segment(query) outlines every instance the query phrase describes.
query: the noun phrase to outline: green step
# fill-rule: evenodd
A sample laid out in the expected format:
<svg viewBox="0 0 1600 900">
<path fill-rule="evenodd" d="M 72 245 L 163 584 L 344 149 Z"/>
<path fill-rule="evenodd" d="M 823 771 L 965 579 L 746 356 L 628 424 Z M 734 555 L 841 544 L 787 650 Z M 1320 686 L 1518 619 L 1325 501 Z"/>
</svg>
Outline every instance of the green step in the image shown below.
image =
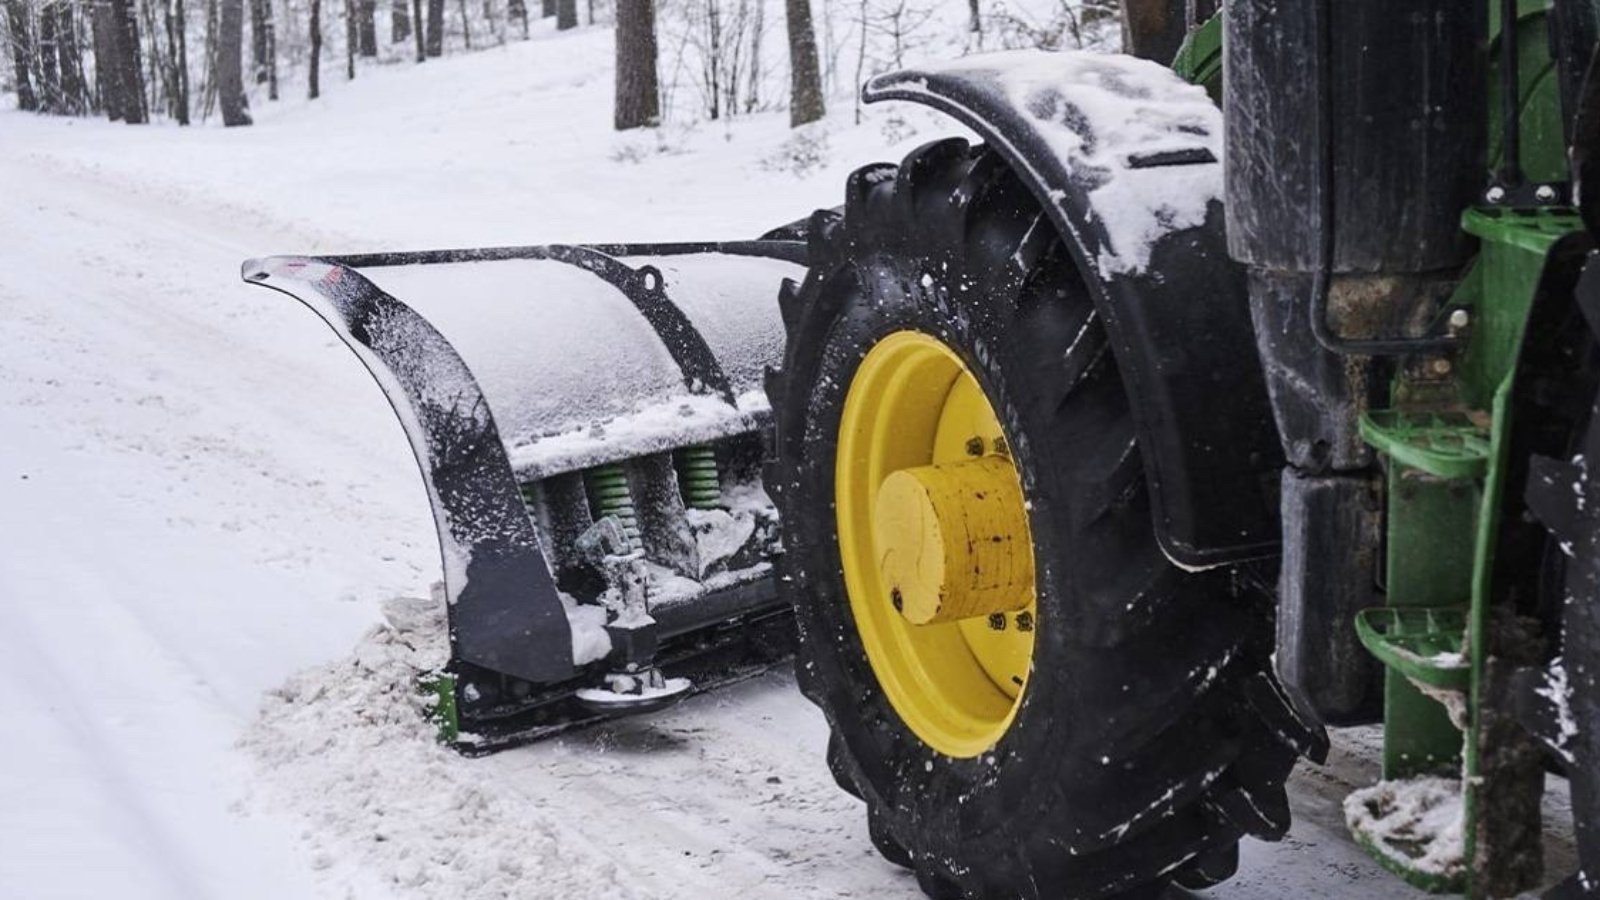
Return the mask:
<svg viewBox="0 0 1600 900">
<path fill-rule="evenodd" d="M 1487 428 L 1476 423 L 1465 414 L 1449 412 L 1402 412 L 1395 410 L 1378 410 L 1363 414 L 1359 426 L 1363 440 L 1401 465 L 1445 479 L 1480 479 L 1486 476 L 1490 452 L 1489 434 Z"/>
<path fill-rule="evenodd" d="M 1468 611 L 1466 606 L 1428 608 L 1412 607 L 1386 607 L 1363 610 L 1356 618 L 1357 634 L 1362 643 L 1376 658 L 1411 681 L 1446 690 L 1466 691 L 1470 684 L 1470 660 L 1464 650 Z"/>
</svg>

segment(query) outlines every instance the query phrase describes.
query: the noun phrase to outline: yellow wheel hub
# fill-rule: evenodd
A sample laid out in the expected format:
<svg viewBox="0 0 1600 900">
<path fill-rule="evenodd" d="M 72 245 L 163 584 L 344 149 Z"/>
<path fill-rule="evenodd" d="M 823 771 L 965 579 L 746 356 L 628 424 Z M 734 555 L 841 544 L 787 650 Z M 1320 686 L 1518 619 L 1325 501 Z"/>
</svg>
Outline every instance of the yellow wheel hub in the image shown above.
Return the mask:
<svg viewBox="0 0 1600 900">
<path fill-rule="evenodd" d="M 973 758 L 996 744 L 1013 721 L 1031 670 L 1036 620 L 1033 553 L 1024 495 L 999 420 L 978 382 L 949 347 L 927 335 L 906 330 L 882 339 L 864 358 L 846 396 L 839 435 L 835 496 L 840 551 L 852 613 L 874 673 L 897 714 L 918 737 L 942 754 Z"/>
</svg>

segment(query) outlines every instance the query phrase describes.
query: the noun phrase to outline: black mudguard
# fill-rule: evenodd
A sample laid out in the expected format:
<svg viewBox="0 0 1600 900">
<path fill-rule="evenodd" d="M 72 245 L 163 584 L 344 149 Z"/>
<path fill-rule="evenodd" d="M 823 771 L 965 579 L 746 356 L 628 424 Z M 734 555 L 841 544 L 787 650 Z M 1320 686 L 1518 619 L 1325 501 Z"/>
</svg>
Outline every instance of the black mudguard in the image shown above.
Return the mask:
<svg viewBox="0 0 1600 900">
<path fill-rule="evenodd" d="M 1094 194 L 1116 178 L 1123 195 L 1156 196 L 1175 166 L 1196 177 L 1216 179 L 1215 197 L 1221 196 L 1220 114 L 1203 91 L 1153 63 L 1101 56 L 1092 61 L 1073 53 L 977 56 L 943 68 L 900 71 L 874 79 L 864 88 L 865 101 L 906 100 L 944 111 L 972 129 L 1007 159 L 1038 199 L 1074 255 L 1110 336 L 1136 419 L 1153 502 L 1155 529 L 1164 553 L 1182 567 L 1201 568 L 1272 555 L 1280 544 L 1276 481 L 1283 459 L 1253 333 L 1244 270 L 1227 257 L 1221 200 L 1211 199 L 1199 224 L 1177 224 L 1153 240 L 1143 266 L 1120 264 L 1112 236 L 1120 209 L 1099 209 Z M 1105 143 L 1132 126 L 1143 129 L 1156 102 L 1160 119 L 1174 124 L 1107 167 Z M 1027 68 L 1027 79 L 1014 77 L 1019 63 Z M 1192 116 L 1180 108 L 1193 102 Z M 1058 68 L 1060 78 L 1043 77 Z"/>
</svg>

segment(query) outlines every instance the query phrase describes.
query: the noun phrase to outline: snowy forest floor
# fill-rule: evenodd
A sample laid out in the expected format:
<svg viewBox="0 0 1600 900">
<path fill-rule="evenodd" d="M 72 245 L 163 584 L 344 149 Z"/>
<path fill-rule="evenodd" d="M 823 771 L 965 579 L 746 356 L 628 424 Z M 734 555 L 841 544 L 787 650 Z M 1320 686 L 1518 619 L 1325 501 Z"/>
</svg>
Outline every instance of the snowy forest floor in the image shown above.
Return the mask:
<svg viewBox="0 0 1600 900">
<path fill-rule="evenodd" d="M 252 129 L 141 127 L 0 113 L 0 655 L 10 675 L 0 766 L 0 897 L 82 898 L 918 896 L 912 879 L 872 854 L 859 805 L 834 787 L 823 763 L 824 722 L 780 672 L 673 709 L 476 761 L 434 747 L 412 722 L 381 718 L 388 650 L 367 637 L 388 598 L 424 594 L 439 568 L 425 496 L 397 423 L 357 362 L 312 315 L 280 296 L 238 282 L 239 261 L 254 255 L 581 241 L 746 237 L 839 201 L 848 171 L 957 130 L 917 110 L 875 110 L 857 127 L 843 98 L 829 121 L 796 139 L 781 113 L 620 138 L 610 130 L 609 32 L 586 30 L 418 66 L 372 71 L 318 100 L 258 108 Z M 1337 805 L 1345 792 L 1377 778 L 1373 732 L 1341 733 L 1331 766 L 1295 777 L 1296 829 L 1279 845 L 1248 844 L 1241 875 L 1215 897 L 1409 897 L 1349 843 Z M 267 692 L 304 699 L 309 719 L 258 719 Z M 1551 820 L 1566 817 L 1553 788 Z"/>
</svg>

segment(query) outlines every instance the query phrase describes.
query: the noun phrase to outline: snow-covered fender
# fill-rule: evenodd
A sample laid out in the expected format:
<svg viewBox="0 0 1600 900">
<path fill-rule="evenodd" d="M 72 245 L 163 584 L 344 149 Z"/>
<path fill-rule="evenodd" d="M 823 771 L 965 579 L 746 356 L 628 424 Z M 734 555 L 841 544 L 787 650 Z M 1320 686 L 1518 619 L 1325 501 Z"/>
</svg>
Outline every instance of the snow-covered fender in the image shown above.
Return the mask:
<svg viewBox="0 0 1600 900">
<path fill-rule="evenodd" d="M 1049 214 L 1075 259 L 1108 332 L 1134 411 L 1152 497 L 1156 532 L 1166 555 L 1182 567 L 1199 568 L 1274 554 L 1280 537 L 1275 485 L 1283 459 L 1254 338 L 1244 270 L 1227 256 L 1223 220 L 1222 114 L 1201 87 L 1187 83 L 1163 65 L 1130 57 L 1076 52 L 1013 51 L 971 57 L 929 68 L 905 70 L 874 78 L 863 88 L 866 103 L 900 99 L 932 107 L 959 119 L 1005 157 Z"/>
</svg>

